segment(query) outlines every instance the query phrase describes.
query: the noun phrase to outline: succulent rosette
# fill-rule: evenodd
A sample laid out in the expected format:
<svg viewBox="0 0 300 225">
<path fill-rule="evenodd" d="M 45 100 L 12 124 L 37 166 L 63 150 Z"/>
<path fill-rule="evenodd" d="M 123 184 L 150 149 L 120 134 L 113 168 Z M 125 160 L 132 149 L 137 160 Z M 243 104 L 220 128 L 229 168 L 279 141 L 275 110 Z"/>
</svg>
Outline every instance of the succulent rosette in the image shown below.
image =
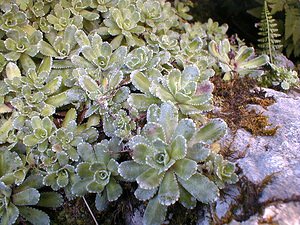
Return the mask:
<svg viewBox="0 0 300 225">
<path fill-rule="evenodd" d="M 78 196 L 82 196 L 87 193 L 96 193 L 99 195 L 96 199 L 96 205 L 99 204 L 98 201 L 114 201 L 118 199 L 122 193 L 122 188 L 118 182 L 119 175 L 118 170 L 119 163 L 113 158 L 117 156 L 116 151 L 118 150 L 113 142 L 117 139 L 111 139 L 111 141 L 104 140 L 100 143 L 93 146 L 87 143 L 80 144 L 77 148 L 79 154 L 83 161 L 84 162 L 79 163 L 76 169 L 76 172 L 79 178 L 73 185 L 72 189 L 72 193 Z"/>
<path fill-rule="evenodd" d="M 151 199 L 146 210 L 144 218 L 147 224 L 155 218 L 155 212 L 151 206 L 153 204 L 158 205 L 162 210 L 160 215 L 163 219 L 166 207 L 178 201 L 187 208 L 191 208 L 195 207 L 197 201 L 205 203 L 213 202 L 219 194 L 219 189 L 216 183 L 211 179 L 205 173 L 198 169 L 198 165 L 205 164 L 211 154 L 209 146 L 224 135 L 227 127 L 225 122 L 219 119 L 215 119 L 210 121 L 198 129 L 191 119 L 178 119 L 178 109 L 170 102 L 166 102 L 159 106 L 155 105 L 151 105 L 147 112 L 147 122 L 141 131 L 140 135 L 134 136 L 129 142 L 129 146 L 132 151 L 132 156 L 133 160 L 122 162 L 119 168 L 119 174 L 129 181 L 135 181 L 139 184 L 135 192 L 135 196 L 141 200 L 147 200 Z M 219 173 L 212 175 L 218 177 Z M 228 163 L 222 160 L 222 163 Z"/>
<path fill-rule="evenodd" d="M 234 75 L 238 75 L 242 77 L 248 75 L 256 76 L 260 76 L 265 72 L 259 68 L 269 62 L 269 58 L 267 55 L 263 55 L 255 57 L 254 51 L 254 47 L 241 46 L 236 52 L 232 47 L 228 39 L 224 39 L 217 44 L 217 42 L 213 40 L 209 43 L 208 48 L 209 46 L 209 51 L 212 55 L 218 59 L 219 65 L 225 74 L 223 79 L 228 80 L 233 79 Z"/>
</svg>

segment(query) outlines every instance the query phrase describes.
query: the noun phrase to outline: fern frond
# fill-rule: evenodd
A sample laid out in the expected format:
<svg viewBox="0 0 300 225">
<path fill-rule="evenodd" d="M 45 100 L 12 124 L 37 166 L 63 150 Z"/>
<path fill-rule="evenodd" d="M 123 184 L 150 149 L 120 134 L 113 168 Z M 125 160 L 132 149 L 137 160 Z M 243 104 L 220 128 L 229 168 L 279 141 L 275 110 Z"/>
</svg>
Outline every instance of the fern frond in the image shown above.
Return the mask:
<svg viewBox="0 0 300 225">
<path fill-rule="evenodd" d="M 262 52 L 268 55 L 270 59 L 270 62 L 273 63 L 274 56 L 276 55 L 279 49 L 281 49 L 282 45 L 280 44 L 282 40 L 278 39 L 281 35 L 278 32 L 276 21 L 272 16 L 269 11 L 267 1 L 264 2 L 264 7 L 261 16 L 261 20 L 259 24 L 258 23 L 259 31 L 261 32 L 257 33 L 262 37 L 257 41 L 261 43 L 257 45 L 261 48 Z"/>
</svg>

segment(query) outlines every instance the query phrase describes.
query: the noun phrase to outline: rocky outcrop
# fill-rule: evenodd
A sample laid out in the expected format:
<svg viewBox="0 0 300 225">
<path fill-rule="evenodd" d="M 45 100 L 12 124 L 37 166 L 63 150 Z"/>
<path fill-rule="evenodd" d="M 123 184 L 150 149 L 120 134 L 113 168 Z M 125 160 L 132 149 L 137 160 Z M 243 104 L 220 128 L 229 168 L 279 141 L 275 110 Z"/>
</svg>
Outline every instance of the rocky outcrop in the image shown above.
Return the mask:
<svg viewBox="0 0 300 225">
<path fill-rule="evenodd" d="M 247 221 L 239 222 L 235 220 L 231 221 L 230 225 L 248 225 L 269 224 L 290 225 L 299 225 L 300 223 L 300 219 L 299 215 L 300 209 L 300 203 L 298 202 L 291 202 L 289 203 L 282 203 L 269 206 L 265 208 L 263 214 L 261 215 L 255 215 L 249 218 Z"/>
<path fill-rule="evenodd" d="M 241 129 L 234 134 L 229 132 L 222 142 L 223 146 L 230 146 L 230 149 L 233 153 L 233 157 L 239 158 L 235 161 L 241 170 L 240 176 L 245 178 L 251 186 L 249 189 L 256 187 L 256 196 L 252 196 L 254 207 L 261 210 L 261 214 L 254 215 L 242 224 L 257 224 L 264 221 L 268 222 L 268 218 L 272 222 L 278 224 L 300 224 L 300 98 L 297 93 L 288 95 L 274 90 L 266 89 L 267 95 L 275 97 L 276 103 L 270 106 L 266 109 L 256 105 L 250 105 L 249 108 L 254 109 L 261 112 L 269 118 L 270 123 L 274 126 L 279 126 L 279 128 L 274 136 L 253 136 L 245 130 Z M 222 218 L 229 213 L 224 212 L 225 208 L 230 209 L 230 207 L 222 207 L 221 202 L 217 202 L 216 207 L 216 215 Z M 247 195 L 246 191 L 242 195 Z M 254 195 L 249 192 L 249 195 Z"/>
<path fill-rule="evenodd" d="M 237 134 L 233 137 L 229 135 L 227 138 L 232 140 L 231 149 L 236 152 L 243 152 L 244 157 L 236 161 L 242 170 L 243 175 L 250 181 L 257 185 L 260 184 L 268 179 L 268 183 L 261 193 L 259 200 L 260 203 L 277 201 L 281 200 L 286 201 L 300 200 L 300 113 L 300 97 L 287 95 L 283 93 L 271 90 L 267 90 L 267 95 L 273 95 L 277 103 L 272 105 L 266 110 L 259 106 L 257 110 L 264 111 L 263 113 L 269 117 L 269 121 L 275 126 L 279 126 L 275 136 L 260 136 L 254 137 L 244 130 L 238 130 Z"/>
</svg>

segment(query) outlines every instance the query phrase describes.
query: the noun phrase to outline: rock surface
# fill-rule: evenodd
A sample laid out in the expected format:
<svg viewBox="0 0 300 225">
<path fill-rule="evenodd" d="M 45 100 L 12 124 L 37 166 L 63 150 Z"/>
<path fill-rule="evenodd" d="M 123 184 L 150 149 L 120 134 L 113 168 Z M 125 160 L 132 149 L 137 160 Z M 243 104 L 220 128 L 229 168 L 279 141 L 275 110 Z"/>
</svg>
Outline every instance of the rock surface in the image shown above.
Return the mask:
<svg viewBox="0 0 300 225">
<path fill-rule="evenodd" d="M 300 209 L 300 203 L 298 202 L 293 202 L 289 203 L 285 203 L 273 205 L 266 207 L 262 215 L 255 215 L 250 218 L 246 221 L 242 222 L 238 222 L 234 220 L 229 224 L 232 225 L 248 225 L 269 224 L 290 225 L 300 225 L 300 219 L 299 215 Z"/>
<path fill-rule="evenodd" d="M 133 209 L 133 212 L 126 212 L 125 218 L 126 224 L 131 225 L 139 225 L 143 224 L 143 214 L 145 209 L 146 208 L 142 205 L 137 208 Z"/>
<path fill-rule="evenodd" d="M 254 185 L 260 188 L 256 201 L 257 207 L 262 207 L 262 214 L 253 216 L 241 224 L 258 224 L 258 221 L 266 221 L 268 217 L 272 217 L 272 222 L 280 224 L 300 224 L 300 98 L 299 94 L 288 95 L 274 90 L 266 89 L 267 95 L 275 97 L 276 103 L 265 109 L 259 106 L 251 105 L 250 108 L 255 109 L 269 117 L 270 123 L 274 126 L 280 126 L 275 136 L 259 136 L 255 137 L 243 129 L 238 130 L 234 135 L 229 132 L 221 144 L 230 145 L 230 148 L 235 154 L 239 158 L 236 162 L 241 171 L 243 176 Z"/>
<path fill-rule="evenodd" d="M 283 93 L 267 89 L 267 95 L 274 96 L 276 103 L 270 106 L 265 110 L 261 107 L 257 110 L 264 111 L 264 115 L 268 116 L 270 122 L 275 126 L 280 126 L 275 136 L 260 136 L 254 137 L 246 131 L 242 129 L 238 130 L 237 134 L 232 138 L 231 134 L 226 138 L 232 141 L 231 150 L 238 152 L 242 152 L 245 156 L 237 161 L 238 165 L 242 170 L 247 179 L 257 185 L 261 184 L 266 179 L 271 179 L 269 183 L 263 190 L 259 199 L 260 203 L 271 202 L 278 200 L 293 200 L 297 198 L 300 200 L 300 97 L 290 96 Z"/>
</svg>

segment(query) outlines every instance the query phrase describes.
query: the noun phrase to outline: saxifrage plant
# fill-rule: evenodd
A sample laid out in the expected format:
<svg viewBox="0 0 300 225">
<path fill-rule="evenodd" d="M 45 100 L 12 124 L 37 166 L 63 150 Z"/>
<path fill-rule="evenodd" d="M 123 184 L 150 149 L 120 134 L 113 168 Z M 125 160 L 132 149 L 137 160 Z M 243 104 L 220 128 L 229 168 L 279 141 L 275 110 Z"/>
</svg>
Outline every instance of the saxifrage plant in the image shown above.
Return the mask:
<svg viewBox="0 0 300 225">
<path fill-rule="evenodd" d="M 236 182 L 235 166 L 209 147 L 226 133 L 226 124 L 220 119 L 207 120 L 206 112 L 213 109 L 212 98 L 213 84 L 208 80 L 215 74 L 217 60 L 226 64 L 231 72 L 244 74 L 256 64 L 247 57 L 254 51 L 245 47 L 239 51 L 242 59 L 237 69 L 228 58 L 230 45 L 222 55 L 216 48 L 216 42 L 226 43 L 226 25 L 220 26 L 211 20 L 204 24 L 186 22 L 192 18 L 188 14 L 189 8 L 185 3 L 177 1 L 173 4 L 163 0 L 82 0 L 22 1 L 0 1 L 0 190 L 1 204 L 0 215 L 2 224 L 17 224 L 19 216 L 35 224 L 50 224 L 50 218 L 34 206 L 56 207 L 62 204 L 62 193 L 69 200 L 87 195 L 95 197 L 96 208 L 101 211 L 112 201 L 117 201 L 123 192 L 122 183 L 137 181 L 138 187 L 133 193 L 140 201 L 148 201 L 143 224 L 161 224 L 165 218 L 167 207 L 178 202 L 189 208 L 195 207 L 197 201 L 208 204 L 215 201 L 226 184 Z M 261 66 L 266 60 L 264 56 L 254 60 Z M 210 51 L 217 53 L 212 56 L 207 45 L 211 41 Z"/>
<path fill-rule="evenodd" d="M 137 198 L 144 201 L 150 200 L 147 206 L 144 217 L 144 224 L 161 224 L 165 218 L 166 211 L 168 206 L 178 201 L 187 208 L 195 208 L 197 200 L 203 203 L 211 203 L 219 196 L 219 188 L 223 187 L 225 183 L 235 183 L 238 177 L 234 173 L 234 165 L 225 160 L 219 155 L 217 155 L 210 150 L 209 145 L 219 139 L 225 134 L 227 126 L 225 122 L 219 119 L 212 120 L 198 129 L 192 119 L 179 119 L 178 110 L 171 102 L 166 102 L 159 107 L 156 105 L 152 105 L 148 108 L 147 115 L 147 121 L 140 134 L 133 137 L 128 144 L 132 152 L 132 156 L 133 160 L 122 162 L 119 167 L 120 174 L 128 181 L 135 181 L 139 184 L 134 194 Z M 204 171 L 208 168 L 208 173 Z"/>
<path fill-rule="evenodd" d="M 237 51 L 231 48 L 230 43 L 228 39 L 224 39 L 217 44 L 213 39 L 209 44 L 209 50 L 212 55 L 218 59 L 219 65 L 224 73 L 224 79 L 229 80 L 236 76 L 242 76 L 251 75 L 255 77 L 258 77 L 262 75 L 264 71 L 259 68 L 269 62 L 269 57 L 266 55 L 262 55 L 255 58 L 254 52 L 254 48 L 245 46 L 240 47 Z"/>
</svg>

